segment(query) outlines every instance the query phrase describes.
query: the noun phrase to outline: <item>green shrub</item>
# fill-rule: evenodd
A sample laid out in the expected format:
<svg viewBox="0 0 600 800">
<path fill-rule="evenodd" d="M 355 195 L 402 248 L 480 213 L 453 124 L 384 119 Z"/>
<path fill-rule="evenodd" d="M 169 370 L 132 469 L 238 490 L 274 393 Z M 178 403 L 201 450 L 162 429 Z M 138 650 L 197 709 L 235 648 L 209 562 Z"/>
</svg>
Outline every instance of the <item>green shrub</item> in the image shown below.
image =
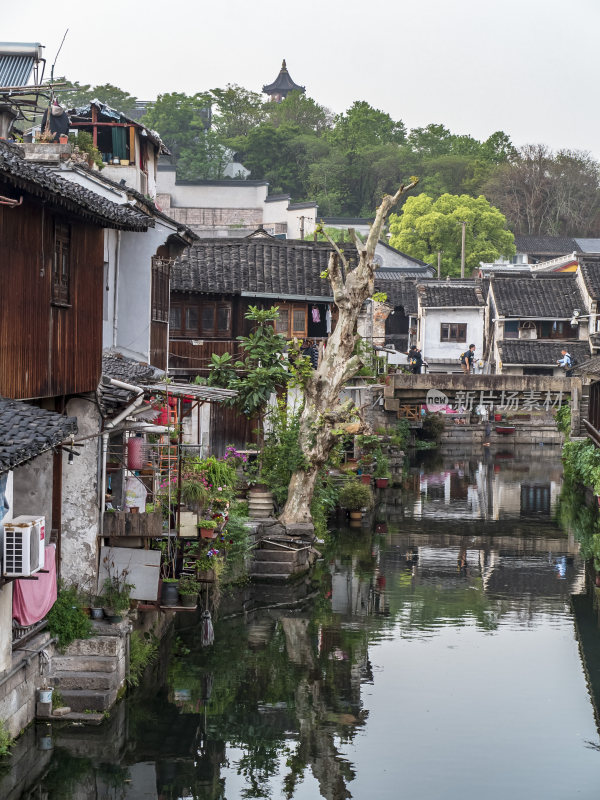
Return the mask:
<svg viewBox="0 0 600 800">
<path fill-rule="evenodd" d="M 138 686 L 144 671 L 148 665 L 154 661 L 158 654 L 158 639 L 154 634 L 147 632 L 143 634 L 138 631 L 133 631 L 130 637 L 129 667 L 126 680 L 129 687 L 133 688 Z"/>
<path fill-rule="evenodd" d="M 349 479 L 343 486 L 339 494 L 339 502 L 342 507 L 350 511 L 358 511 L 365 507 L 370 508 L 373 502 L 373 497 L 371 487 L 357 480 Z"/>
<path fill-rule="evenodd" d="M 439 414 L 432 413 L 426 415 L 423 419 L 423 428 L 424 438 L 435 441 L 439 443 L 441 440 L 445 425 L 444 418 Z"/>
<path fill-rule="evenodd" d="M 567 437 L 569 437 L 571 428 L 571 408 L 569 404 L 567 404 L 560 406 L 555 413 L 555 417 L 558 430 Z"/>
<path fill-rule="evenodd" d="M 10 755 L 10 749 L 13 743 L 13 740 L 8 731 L 3 720 L 0 720 L 0 757 Z"/>
<path fill-rule="evenodd" d="M 410 437 L 410 426 L 407 419 L 400 419 L 397 424 L 391 435 L 390 442 L 393 446 L 405 449 L 408 445 Z"/>
<path fill-rule="evenodd" d="M 58 638 L 58 648 L 63 651 L 73 640 L 89 638 L 92 628 L 90 620 L 83 610 L 82 605 L 75 587 L 65 588 L 60 582 L 57 600 L 47 616 L 48 628 L 52 635 Z"/>
</svg>

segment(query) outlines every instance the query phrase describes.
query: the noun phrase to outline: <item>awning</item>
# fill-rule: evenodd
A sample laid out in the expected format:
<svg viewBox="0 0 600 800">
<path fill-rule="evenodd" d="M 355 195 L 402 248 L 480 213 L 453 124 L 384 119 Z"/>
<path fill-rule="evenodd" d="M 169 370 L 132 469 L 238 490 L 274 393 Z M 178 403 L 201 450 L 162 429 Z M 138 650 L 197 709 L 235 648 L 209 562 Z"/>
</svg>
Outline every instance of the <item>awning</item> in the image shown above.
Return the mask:
<svg viewBox="0 0 600 800">
<path fill-rule="evenodd" d="M 216 387 L 203 385 L 180 383 L 172 382 L 174 383 L 165 383 L 145 385 L 143 387 L 146 392 L 157 393 L 162 393 L 177 397 L 187 396 L 202 402 L 221 402 L 232 399 L 238 395 L 237 391 Z"/>
</svg>

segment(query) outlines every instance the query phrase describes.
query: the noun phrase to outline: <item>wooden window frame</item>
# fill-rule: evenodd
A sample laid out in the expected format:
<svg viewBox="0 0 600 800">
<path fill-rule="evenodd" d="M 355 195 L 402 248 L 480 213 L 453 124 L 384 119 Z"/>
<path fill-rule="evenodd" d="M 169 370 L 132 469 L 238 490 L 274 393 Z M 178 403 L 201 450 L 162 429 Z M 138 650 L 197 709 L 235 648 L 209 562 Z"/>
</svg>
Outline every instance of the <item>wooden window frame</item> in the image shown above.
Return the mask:
<svg viewBox="0 0 600 800">
<path fill-rule="evenodd" d="M 151 316 L 152 322 L 168 323 L 170 314 L 170 274 L 171 260 L 154 256 L 152 260 L 151 310 Z"/>
<path fill-rule="evenodd" d="M 467 323 L 451 323 L 440 323 L 440 342 L 466 343 L 467 339 Z M 447 328 L 447 336 L 444 336 L 444 329 Z"/>
<path fill-rule="evenodd" d="M 288 322 L 286 331 L 281 330 L 277 331 L 277 321 L 274 322 L 275 331 L 289 339 L 295 338 L 300 339 L 308 338 L 308 305 L 301 303 L 278 303 L 279 312 L 287 311 L 288 317 Z M 298 311 L 302 311 L 304 319 L 304 326 L 302 330 L 294 328 L 294 314 Z"/>
<path fill-rule="evenodd" d="M 71 289 L 71 224 L 55 219 L 54 226 L 54 238 L 51 280 L 51 301 L 53 305 L 66 308 L 70 307 Z"/>
<path fill-rule="evenodd" d="M 170 334 L 181 338 L 196 339 L 229 339 L 232 335 L 232 322 L 233 310 L 231 301 L 188 301 L 174 300 L 171 305 L 173 310 L 179 310 L 181 317 L 181 327 L 176 328 L 171 325 Z M 187 325 L 188 309 L 196 311 L 198 315 L 198 324 L 194 330 L 188 330 Z M 226 309 L 228 325 L 227 329 L 218 329 L 219 309 Z M 204 313 L 208 308 L 212 313 L 212 325 L 208 327 L 203 327 L 203 319 Z"/>
</svg>

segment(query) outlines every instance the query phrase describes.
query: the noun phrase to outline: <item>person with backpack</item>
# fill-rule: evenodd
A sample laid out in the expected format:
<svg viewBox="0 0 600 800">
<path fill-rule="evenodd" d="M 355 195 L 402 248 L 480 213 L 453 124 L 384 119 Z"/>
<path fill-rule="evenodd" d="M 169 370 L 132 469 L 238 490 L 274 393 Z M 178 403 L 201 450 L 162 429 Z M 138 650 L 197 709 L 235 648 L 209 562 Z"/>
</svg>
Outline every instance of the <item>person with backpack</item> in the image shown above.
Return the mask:
<svg viewBox="0 0 600 800">
<path fill-rule="evenodd" d="M 473 370 L 473 363 L 475 352 L 475 344 L 469 345 L 469 349 L 461 354 L 459 359 L 462 369 L 465 374 L 470 374 Z"/>
<path fill-rule="evenodd" d="M 425 363 L 420 349 L 413 345 L 409 350 L 407 354 L 408 358 L 408 362 L 409 368 L 412 374 L 421 374 L 422 365 Z"/>
<path fill-rule="evenodd" d="M 563 367 L 565 370 L 565 377 L 571 377 L 573 368 L 575 365 L 575 360 L 564 347 L 561 351 L 562 358 L 557 361 L 557 365 Z"/>
</svg>

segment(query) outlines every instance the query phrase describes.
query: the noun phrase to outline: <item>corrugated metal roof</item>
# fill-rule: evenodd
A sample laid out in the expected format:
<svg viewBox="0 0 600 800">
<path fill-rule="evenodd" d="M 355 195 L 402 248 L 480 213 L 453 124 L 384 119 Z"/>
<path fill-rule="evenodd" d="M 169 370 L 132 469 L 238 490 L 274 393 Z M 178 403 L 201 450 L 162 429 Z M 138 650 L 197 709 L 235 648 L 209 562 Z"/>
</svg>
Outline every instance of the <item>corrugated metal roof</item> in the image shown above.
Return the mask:
<svg viewBox="0 0 600 800">
<path fill-rule="evenodd" d="M 21 86 L 26 86 L 34 66 L 34 59 L 32 56 L 10 55 L 0 55 L 0 87 L 4 86 L 8 87 Z"/>
<path fill-rule="evenodd" d="M 600 238 L 578 237 L 574 239 L 578 245 L 584 253 L 600 253 Z"/>
</svg>

